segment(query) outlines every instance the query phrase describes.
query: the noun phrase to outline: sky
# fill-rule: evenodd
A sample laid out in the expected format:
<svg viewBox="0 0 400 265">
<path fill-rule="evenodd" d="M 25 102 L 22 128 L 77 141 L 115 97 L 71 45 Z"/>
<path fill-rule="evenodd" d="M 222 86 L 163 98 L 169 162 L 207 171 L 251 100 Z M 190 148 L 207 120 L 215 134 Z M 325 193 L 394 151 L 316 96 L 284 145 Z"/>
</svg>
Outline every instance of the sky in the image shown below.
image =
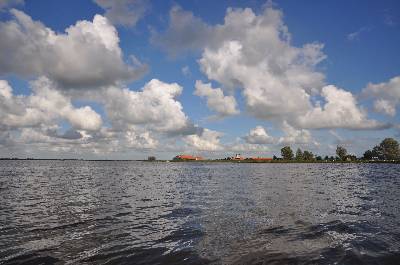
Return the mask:
<svg viewBox="0 0 400 265">
<path fill-rule="evenodd" d="M 361 155 L 387 137 L 400 138 L 400 124 L 398 110 L 400 98 L 400 2 L 396 0 L 374 1 L 214 1 L 76 0 L 66 1 L 0 0 L 0 157 L 112 159 L 146 159 L 149 155 L 165 160 L 182 153 L 220 159 L 238 153 L 247 156 L 279 156 L 281 147 L 288 145 L 295 149 L 309 150 L 318 155 L 334 155 L 337 145 L 345 146 L 350 154 Z"/>
</svg>

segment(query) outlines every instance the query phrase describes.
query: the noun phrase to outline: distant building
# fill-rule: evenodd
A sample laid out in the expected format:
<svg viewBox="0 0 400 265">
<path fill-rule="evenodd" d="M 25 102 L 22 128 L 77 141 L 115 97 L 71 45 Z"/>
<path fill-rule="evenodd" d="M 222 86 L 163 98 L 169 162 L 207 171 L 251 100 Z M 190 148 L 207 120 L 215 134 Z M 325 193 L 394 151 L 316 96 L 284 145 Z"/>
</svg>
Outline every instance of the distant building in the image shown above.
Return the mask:
<svg viewBox="0 0 400 265">
<path fill-rule="evenodd" d="M 235 156 L 230 159 L 233 160 L 244 160 L 244 156 L 243 158 L 240 154 L 235 154 Z"/>
<path fill-rule="evenodd" d="M 203 160 L 203 158 L 199 156 L 183 155 L 178 155 L 174 157 L 173 160 L 177 160 L 190 161 L 194 161 Z"/>
<path fill-rule="evenodd" d="M 148 159 L 148 161 L 155 161 L 156 159 L 156 157 L 154 156 L 149 156 Z"/>
</svg>

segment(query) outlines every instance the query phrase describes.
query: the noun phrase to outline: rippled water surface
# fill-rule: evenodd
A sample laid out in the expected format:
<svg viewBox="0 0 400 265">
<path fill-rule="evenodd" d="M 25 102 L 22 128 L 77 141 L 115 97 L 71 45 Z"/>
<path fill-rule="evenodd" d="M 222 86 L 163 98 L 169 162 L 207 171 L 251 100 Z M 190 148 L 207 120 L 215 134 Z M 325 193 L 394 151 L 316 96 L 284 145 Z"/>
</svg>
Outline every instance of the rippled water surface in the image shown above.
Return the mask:
<svg viewBox="0 0 400 265">
<path fill-rule="evenodd" d="M 0 263 L 9 264 L 400 264 L 400 165 L 376 164 L 257 164 L 207 163 L 171 163 L 67 161 L 0 161 Z"/>
</svg>

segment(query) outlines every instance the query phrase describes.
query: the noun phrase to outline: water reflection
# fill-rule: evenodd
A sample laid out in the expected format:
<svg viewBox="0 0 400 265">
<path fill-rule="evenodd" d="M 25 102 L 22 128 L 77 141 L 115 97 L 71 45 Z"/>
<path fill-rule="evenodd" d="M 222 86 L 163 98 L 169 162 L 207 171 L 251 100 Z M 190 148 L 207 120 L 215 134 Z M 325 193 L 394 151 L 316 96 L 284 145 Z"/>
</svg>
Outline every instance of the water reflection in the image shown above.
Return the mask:
<svg viewBox="0 0 400 265">
<path fill-rule="evenodd" d="M 215 264 L 317 264 L 375 264 L 390 264 L 399 259 L 400 241 L 399 223 L 400 219 L 398 165 L 326 164 L 241 164 L 219 163 L 151 163 L 127 162 L 48 161 L 0 161 L 0 262 L 7 264 L 20 264 L 27 261 L 36 264 Z"/>
</svg>

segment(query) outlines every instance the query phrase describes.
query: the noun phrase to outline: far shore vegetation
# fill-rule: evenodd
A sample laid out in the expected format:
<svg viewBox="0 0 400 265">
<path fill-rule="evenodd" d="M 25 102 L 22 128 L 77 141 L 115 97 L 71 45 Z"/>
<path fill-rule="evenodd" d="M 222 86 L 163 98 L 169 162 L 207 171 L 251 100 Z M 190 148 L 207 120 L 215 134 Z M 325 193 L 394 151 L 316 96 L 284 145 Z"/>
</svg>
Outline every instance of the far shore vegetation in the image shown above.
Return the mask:
<svg viewBox="0 0 400 265">
<path fill-rule="evenodd" d="M 336 156 L 327 156 L 323 157 L 318 155 L 314 155 L 312 152 L 305 150 L 303 151 L 299 148 L 297 149 L 295 155 L 290 146 L 286 146 L 281 149 L 281 158 L 274 156 L 272 160 L 279 160 L 285 162 L 396 162 L 400 162 L 400 152 L 399 143 L 395 139 L 391 138 L 386 138 L 378 145 L 377 145 L 370 150 L 365 151 L 362 157 L 357 157 L 353 154 L 349 154 L 346 148 L 342 146 L 338 145 L 336 149 Z"/>
<path fill-rule="evenodd" d="M 223 162 L 234 162 L 257 163 L 400 163 L 400 151 L 399 144 L 394 138 L 386 138 L 379 144 L 374 147 L 370 150 L 365 151 L 362 157 L 358 157 L 352 154 L 349 154 L 345 147 L 338 145 L 336 149 L 336 156 L 322 156 L 313 154 L 311 151 L 298 149 L 294 152 L 290 146 L 286 146 L 281 149 L 280 157 L 274 155 L 271 159 L 258 157 L 242 158 L 237 155 L 234 157 L 229 157 L 221 159 L 215 159 L 211 160 L 203 159 L 180 159 L 181 155 L 176 157 L 171 161 L 178 162 L 194 161 Z"/>
<path fill-rule="evenodd" d="M 351 154 L 349 154 L 346 148 L 340 145 L 337 146 L 336 151 L 336 156 L 323 156 L 314 154 L 310 151 L 297 148 L 295 152 L 293 150 L 290 146 L 285 146 L 281 149 L 281 153 L 279 157 L 275 155 L 271 158 L 263 157 L 249 157 L 245 158 L 236 153 L 236 156 L 217 159 L 205 159 L 198 156 L 182 155 L 178 155 L 171 160 L 157 160 L 155 156 L 150 156 L 145 160 L 132 160 L 128 159 L 124 160 L 102 159 L 75 159 L 71 158 L 67 159 L 60 159 L 44 158 L 40 159 L 34 158 L 0 158 L 0 160 L 63 160 L 68 161 L 72 160 L 83 161 L 134 161 L 165 162 L 225 162 L 248 163 L 400 163 L 400 149 L 398 141 L 392 138 L 385 138 L 382 142 L 370 149 L 365 151 L 361 157 Z"/>
</svg>

